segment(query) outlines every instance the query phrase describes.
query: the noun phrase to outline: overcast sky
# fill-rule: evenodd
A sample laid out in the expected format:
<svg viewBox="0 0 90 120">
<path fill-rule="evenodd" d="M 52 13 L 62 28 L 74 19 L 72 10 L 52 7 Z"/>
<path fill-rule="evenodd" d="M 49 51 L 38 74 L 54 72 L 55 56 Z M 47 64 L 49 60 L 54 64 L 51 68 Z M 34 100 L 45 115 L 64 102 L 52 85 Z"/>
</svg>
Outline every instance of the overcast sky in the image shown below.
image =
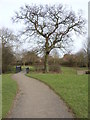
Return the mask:
<svg viewBox="0 0 90 120">
<path fill-rule="evenodd" d="M 89 0 L 0 0 L 0 28 L 5 27 L 7 27 L 14 30 L 14 31 L 18 31 L 19 30 L 21 26 L 19 24 L 17 25 L 12 23 L 11 18 L 12 17 L 14 16 L 15 11 L 18 11 L 21 6 L 25 4 L 51 4 L 49 5 L 55 4 L 59 4 L 61 3 L 67 6 L 77 12 L 80 8 L 81 9 L 83 10 L 83 15 L 87 20 L 88 22 L 88 4 Z M 78 43 L 76 40 L 75 45 L 75 51 L 76 51 L 81 48 L 82 44 L 82 40 L 79 40 L 78 38 Z"/>
</svg>

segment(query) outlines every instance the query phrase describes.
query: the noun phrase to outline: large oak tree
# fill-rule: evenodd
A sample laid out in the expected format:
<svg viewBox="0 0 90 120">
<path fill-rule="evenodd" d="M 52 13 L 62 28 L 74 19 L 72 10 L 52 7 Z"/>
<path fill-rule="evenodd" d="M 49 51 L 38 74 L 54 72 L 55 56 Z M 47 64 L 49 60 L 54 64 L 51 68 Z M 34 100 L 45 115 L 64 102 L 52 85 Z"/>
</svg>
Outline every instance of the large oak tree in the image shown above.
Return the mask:
<svg viewBox="0 0 90 120">
<path fill-rule="evenodd" d="M 56 48 L 65 49 L 69 46 L 72 40 L 72 36 L 74 33 L 83 34 L 85 29 L 85 21 L 81 15 L 79 14 L 75 14 L 75 12 L 71 10 L 67 10 L 63 5 L 59 4 L 58 6 L 53 5 L 53 6 L 44 5 L 46 6 L 38 5 L 40 6 L 32 5 L 33 6 L 26 5 L 23 7 L 21 7 L 19 12 L 16 12 L 15 16 L 13 18 L 14 22 L 19 22 L 19 21 L 24 23 L 25 27 L 23 31 L 22 30 L 22 34 L 26 34 L 29 38 L 34 35 L 34 36 L 38 36 L 38 38 L 37 42 L 39 45 L 40 50 L 44 52 L 45 57 L 45 61 L 44 68 L 45 72 L 48 72 L 48 59 L 49 53 L 50 53 L 52 49 Z M 36 40 L 35 38 L 34 41 Z"/>
</svg>

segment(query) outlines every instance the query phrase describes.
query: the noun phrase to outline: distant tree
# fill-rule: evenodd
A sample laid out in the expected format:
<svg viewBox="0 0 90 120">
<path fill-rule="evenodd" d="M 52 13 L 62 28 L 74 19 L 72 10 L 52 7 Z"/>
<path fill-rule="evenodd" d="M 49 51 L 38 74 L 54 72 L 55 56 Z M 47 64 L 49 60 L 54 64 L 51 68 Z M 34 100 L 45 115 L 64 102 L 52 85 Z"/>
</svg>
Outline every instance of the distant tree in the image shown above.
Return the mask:
<svg viewBox="0 0 90 120">
<path fill-rule="evenodd" d="M 83 50 L 85 54 L 88 54 L 88 39 L 87 38 L 84 42 L 83 47 L 82 51 Z"/>
<path fill-rule="evenodd" d="M 44 67 L 44 71 L 47 72 L 49 71 L 48 66 L 48 57 L 52 49 L 53 50 L 55 48 L 59 48 L 63 50 L 66 50 L 71 43 L 72 41 L 72 37 L 73 33 L 78 33 L 79 35 L 84 33 L 85 27 L 85 21 L 81 15 L 80 14 L 76 15 L 74 11 L 70 10 L 67 10 L 63 5 L 59 4 L 58 6 L 52 5 L 54 6 L 47 6 L 49 5 L 44 6 L 40 5 L 39 6 L 33 5 L 32 6 L 26 5 L 23 7 L 21 7 L 20 11 L 15 13 L 17 14 L 15 16 L 13 19 L 14 22 L 20 22 L 18 21 L 24 22 L 25 26 L 24 31 L 22 31 L 22 34 L 27 35 L 27 38 L 29 38 L 34 35 L 38 37 L 38 39 L 34 39 L 34 41 L 36 41 L 41 51 L 44 52 L 45 58 Z"/>
<path fill-rule="evenodd" d="M 53 49 L 51 53 L 52 58 L 51 62 L 53 66 L 54 63 L 54 65 L 58 64 L 59 66 L 59 59 L 60 61 L 59 56 L 59 51 L 58 53 L 57 49 Z M 49 61 L 50 63 L 50 60 Z"/>
<path fill-rule="evenodd" d="M 15 39 L 16 41 L 15 37 L 16 38 L 14 34 L 8 29 L 4 28 L 3 28 L 1 29 L 0 30 L 0 41 L 2 41 L 2 72 L 6 72 L 8 69 L 9 65 L 11 65 L 15 58 L 12 47 L 14 45 L 12 44 Z"/>
<path fill-rule="evenodd" d="M 88 67 L 90 71 L 90 36 L 88 39 Z"/>
<path fill-rule="evenodd" d="M 9 66 L 13 64 L 12 63 L 14 62 L 15 57 L 12 50 L 9 46 L 7 47 L 3 46 L 2 49 L 2 71 L 3 73 L 7 71 L 8 71 Z"/>
<path fill-rule="evenodd" d="M 82 50 L 81 50 L 77 53 L 76 54 L 76 62 L 78 67 L 87 67 L 88 65 L 88 61 L 86 53 Z"/>
<path fill-rule="evenodd" d="M 2 42 L 0 40 L 0 75 L 2 72 Z"/>
<path fill-rule="evenodd" d="M 28 64 L 29 65 L 33 65 L 37 62 L 39 61 L 39 57 L 37 55 L 34 51 L 27 51 L 23 53 L 22 57 L 22 61 L 24 65 Z"/>
<path fill-rule="evenodd" d="M 89 42 L 87 38 L 84 42 L 82 50 L 84 54 L 84 59 L 86 63 L 87 68 L 88 67 L 88 63 L 89 53 Z"/>
<path fill-rule="evenodd" d="M 61 61 L 61 64 L 65 66 L 71 67 L 76 66 L 77 62 L 77 60 L 76 55 L 72 54 L 65 54 Z"/>
</svg>

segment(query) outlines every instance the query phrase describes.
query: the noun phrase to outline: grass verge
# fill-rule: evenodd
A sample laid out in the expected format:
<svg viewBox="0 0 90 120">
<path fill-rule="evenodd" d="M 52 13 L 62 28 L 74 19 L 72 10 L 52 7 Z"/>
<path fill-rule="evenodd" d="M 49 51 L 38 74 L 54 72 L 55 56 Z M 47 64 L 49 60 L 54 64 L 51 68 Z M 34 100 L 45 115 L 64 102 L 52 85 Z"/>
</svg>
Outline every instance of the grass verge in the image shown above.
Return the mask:
<svg viewBox="0 0 90 120">
<path fill-rule="evenodd" d="M 16 95 L 18 86 L 16 82 L 17 81 L 12 80 L 11 75 L 9 74 L 3 74 L 2 77 L 2 116 L 4 119 L 11 108 L 13 103 L 13 101 Z"/>
</svg>

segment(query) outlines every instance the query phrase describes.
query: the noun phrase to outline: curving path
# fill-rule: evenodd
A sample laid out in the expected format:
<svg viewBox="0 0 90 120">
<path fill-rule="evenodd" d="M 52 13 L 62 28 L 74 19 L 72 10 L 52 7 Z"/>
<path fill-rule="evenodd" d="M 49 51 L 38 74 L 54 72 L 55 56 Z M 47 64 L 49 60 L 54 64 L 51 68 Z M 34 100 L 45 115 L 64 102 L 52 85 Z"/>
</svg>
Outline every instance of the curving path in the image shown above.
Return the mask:
<svg viewBox="0 0 90 120">
<path fill-rule="evenodd" d="M 17 73 L 12 76 L 14 80 L 16 80 L 19 86 L 19 92 L 16 97 L 16 99 L 14 103 L 13 109 L 11 111 L 9 116 L 7 117 L 10 118 L 73 118 L 73 114 L 70 111 L 66 106 L 64 102 L 60 99 L 60 97 L 53 92 L 50 88 L 43 83 L 39 81 L 32 78 L 27 77 L 22 73 Z"/>
</svg>

